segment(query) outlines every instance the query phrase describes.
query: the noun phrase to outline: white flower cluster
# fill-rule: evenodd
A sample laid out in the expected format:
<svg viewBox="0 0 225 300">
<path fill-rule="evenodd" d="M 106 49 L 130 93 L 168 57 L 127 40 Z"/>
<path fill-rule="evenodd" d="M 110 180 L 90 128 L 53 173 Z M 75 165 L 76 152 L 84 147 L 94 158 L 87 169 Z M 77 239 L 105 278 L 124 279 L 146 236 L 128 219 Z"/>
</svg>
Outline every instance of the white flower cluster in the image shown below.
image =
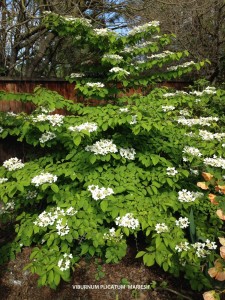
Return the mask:
<svg viewBox="0 0 225 300">
<path fill-rule="evenodd" d="M 103 88 L 104 86 L 104 84 L 100 82 L 90 82 L 86 83 L 86 86 L 92 88 Z"/>
<path fill-rule="evenodd" d="M 111 33 L 113 33 L 113 31 L 112 31 L 107 28 L 102 28 L 98 29 L 94 29 L 95 34 L 101 36 L 107 36 Z"/>
<path fill-rule="evenodd" d="M 32 178 L 31 183 L 35 185 L 37 187 L 45 183 L 52 183 L 57 181 L 57 176 L 47 172 L 48 173 L 41 173 L 41 174 L 36 176 Z"/>
<path fill-rule="evenodd" d="M 195 250 L 196 248 L 196 254 L 199 258 L 203 258 L 207 256 L 207 255 L 211 253 L 210 252 L 209 250 L 213 250 L 217 248 L 216 244 L 214 243 L 216 242 L 211 242 L 211 241 L 207 239 L 205 242 L 206 243 L 197 242 L 192 245 Z M 204 248 L 207 247 L 207 249 Z"/>
<path fill-rule="evenodd" d="M 138 33 L 141 33 L 149 29 L 150 28 L 154 27 L 158 27 L 160 24 L 160 22 L 158 21 L 151 21 L 153 22 L 149 22 L 143 25 L 137 26 L 135 27 L 131 30 L 130 31 L 128 34 L 130 35 L 134 35 Z"/>
<path fill-rule="evenodd" d="M 60 16 L 61 18 L 62 19 L 68 22 L 73 23 L 81 23 L 83 25 L 88 27 L 92 27 L 91 22 L 91 20 L 84 18 L 79 18 L 71 16 Z"/>
<path fill-rule="evenodd" d="M 186 191 L 188 190 L 184 189 L 178 192 L 178 200 L 181 202 L 190 203 L 188 202 L 193 202 L 198 198 L 202 197 L 203 195 L 202 193 L 198 192 Z"/>
<path fill-rule="evenodd" d="M 57 234 L 61 236 L 67 235 L 69 233 L 70 229 L 68 226 L 67 222 L 64 221 L 63 223 L 63 219 L 58 219 L 56 222 L 56 224 Z"/>
<path fill-rule="evenodd" d="M 162 110 L 165 112 L 171 111 L 175 109 L 177 107 L 170 105 L 171 106 L 168 105 L 166 106 L 162 106 Z"/>
<path fill-rule="evenodd" d="M 186 146 L 186 148 L 185 146 L 182 152 L 193 156 L 201 157 L 202 155 L 198 148 Z"/>
<path fill-rule="evenodd" d="M 141 43 L 140 44 L 128 47 L 127 47 L 122 51 L 120 52 L 131 53 L 136 50 L 139 50 L 148 46 L 154 44 L 154 42 L 148 41 Z M 133 65 L 132 63 L 131 65 Z"/>
<path fill-rule="evenodd" d="M 204 243 L 199 242 L 193 243 L 195 244 L 190 244 L 187 242 L 182 242 L 178 245 L 175 246 L 175 250 L 178 252 L 187 251 L 192 248 L 191 247 L 195 249 L 196 253 L 196 254 L 199 258 L 203 258 L 207 256 L 211 252 L 208 250 L 214 250 L 218 247 L 217 246 L 215 242 L 211 242 L 208 238 Z"/>
<path fill-rule="evenodd" d="M 187 228 L 188 227 L 190 223 L 187 217 L 180 217 L 179 219 L 175 221 L 176 226 L 177 226 L 183 229 L 183 228 Z"/>
<path fill-rule="evenodd" d="M 59 126 L 63 124 L 63 122 L 64 116 L 62 115 L 57 114 L 51 115 L 41 114 L 36 117 L 34 117 L 32 118 L 33 122 L 38 122 L 49 121 L 52 126 Z"/>
<path fill-rule="evenodd" d="M 225 169 L 225 159 L 221 157 L 216 157 L 218 156 L 214 155 L 213 158 L 205 158 L 203 162 L 205 163 L 203 164 L 209 165 L 215 167 L 219 167 L 223 169 Z"/>
<path fill-rule="evenodd" d="M 8 181 L 8 178 L 0 178 L 0 184 L 1 184 Z"/>
<path fill-rule="evenodd" d="M 10 117 L 16 117 L 18 115 L 13 112 L 7 112 L 7 114 L 6 115 Z"/>
<path fill-rule="evenodd" d="M 0 126 L 0 133 L 4 132 L 3 131 L 3 127 Z"/>
<path fill-rule="evenodd" d="M 123 57 L 117 54 L 104 54 L 103 57 L 103 59 L 110 60 L 117 60 L 115 61 L 119 62 L 123 60 Z"/>
<path fill-rule="evenodd" d="M 91 123 L 88 122 L 84 123 L 80 125 L 74 126 L 70 126 L 68 129 L 71 131 L 77 131 L 79 132 L 83 130 L 90 132 L 92 132 L 96 131 L 98 127 L 96 123 Z"/>
<path fill-rule="evenodd" d="M 132 213 L 127 213 L 125 216 L 121 217 L 117 217 L 115 221 L 116 225 L 123 227 L 131 228 L 132 229 L 136 229 L 139 225 L 139 220 L 134 218 Z"/>
<path fill-rule="evenodd" d="M 43 133 L 42 135 L 39 139 L 40 143 L 44 143 L 55 138 L 56 136 L 56 134 L 52 132 L 46 131 L 48 132 Z"/>
<path fill-rule="evenodd" d="M 64 253 L 63 258 L 58 261 L 58 266 L 61 271 L 64 271 L 70 268 L 71 260 L 73 258 L 72 254 L 70 254 Z"/>
<path fill-rule="evenodd" d="M 164 58 L 170 55 L 174 54 L 175 53 L 167 50 L 165 51 L 164 51 L 161 53 L 156 54 L 152 54 L 152 55 L 147 57 L 147 58 L 151 59 L 160 58 L 158 59 L 163 58 Z"/>
<path fill-rule="evenodd" d="M 199 171 L 198 170 L 190 169 L 190 171 L 192 174 L 197 176 L 198 174 L 199 176 Z"/>
<path fill-rule="evenodd" d="M 125 158 L 130 160 L 134 160 L 135 159 L 135 155 L 136 153 L 134 148 L 120 148 L 119 153 L 120 151 L 120 155 Z"/>
<path fill-rule="evenodd" d="M 70 76 L 72 78 L 80 78 L 85 76 L 85 74 L 83 73 L 71 73 Z"/>
<path fill-rule="evenodd" d="M 36 191 L 28 191 L 26 197 L 27 200 L 36 198 L 38 194 Z"/>
<path fill-rule="evenodd" d="M 167 97 L 171 97 L 183 95 L 188 95 L 188 93 L 183 91 L 177 91 L 174 93 L 166 93 L 162 96 Z"/>
<path fill-rule="evenodd" d="M 132 120 L 128 123 L 132 125 L 137 123 L 137 115 L 133 115 L 132 118 Z"/>
<path fill-rule="evenodd" d="M 183 125 L 185 125 L 190 126 L 195 125 L 210 126 L 212 121 L 217 121 L 220 119 L 216 117 L 201 117 L 198 119 L 189 119 L 181 118 L 177 119 L 177 122 Z"/>
<path fill-rule="evenodd" d="M 129 110 L 126 106 L 125 108 L 120 108 L 119 111 L 122 112 L 129 112 Z"/>
<path fill-rule="evenodd" d="M 120 72 L 126 75 L 129 75 L 131 73 L 127 71 L 122 68 L 118 67 L 114 67 L 110 69 L 109 72 L 112 73 L 119 73 Z"/>
<path fill-rule="evenodd" d="M 101 200 L 112 194 L 114 194 L 114 192 L 112 188 L 108 188 L 102 187 L 101 188 L 97 185 L 98 186 L 94 185 L 90 185 L 89 187 L 88 185 L 88 191 L 90 191 L 92 195 L 92 198 L 95 200 L 99 200 L 99 199 Z"/>
<path fill-rule="evenodd" d="M 21 159 L 18 159 L 16 156 L 15 158 L 11 158 L 8 160 L 4 161 L 3 166 L 4 167 L 10 171 L 13 171 L 18 169 L 22 169 L 25 165 L 26 164 L 22 163 Z"/>
<path fill-rule="evenodd" d="M 105 155 L 109 153 L 114 153 L 118 152 L 117 146 L 115 144 L 114 145 L 112 140 L 105 139 L 101 139 L 101 140 L 96 142 L 95 144 L 86 146 L 85 149 L 87 151 L 93 152 L 95 154 Z"/>
<path fill-rule="evenodd" d="M 164 223 L 157 223 L 155 227 L 156 232 L 159 234 L 164 232 L 168 232 L 169 230 L 168 226 Z"/>
<path fill-rule="evenodd" d="M 191 62 L 186 62 L 183 64 L 178 65 L 169 67 L 166 69 L 169 71 L 175 71 L 180 68 L 186 68 L 190 66 L 195 64 L 195 62 L 193 61 L 189 61 Z"/>
<path fill-rule="evenodd" d="M 36 221 L 32 222 L 37 226 L 42 227 L 46 227 L 54 225 L 55 221 L 58 220 L 62 220 L 62 217 L 65 216 L 71 216 L 76 214 L 78 212 L 72 207 L 70 207 L 67 209 L 66 210 L 59 207 L 56 208 L 56 209 L 49 212 L 44 211 L 38 216 Z M 57 224 L 60 225 L 61 225 L 62 222 L 61 221 Z M 57 229 L 60 228 L 59 225 Z M 65 227 L 64 225 L 63 227 Z"/>
<path fill-rule="evenodd" d="M 180 110 L 179 113 L 181 115 L 185 116 L 189 116 L 190 114 L 190 112 L 186 109 L 182 109 L 184 110 Z"/>
<path fill-rule="evenodd" d="M 110 230 L 109 228 L 109 233 L 104 233 L 103 238 L 103 239 L 113 241 L 119 242 L 123 237 L 123 234 L 122 233 L 118 234 L 120 235 L 116 234 L 115 228 L 113 226 Z"/>
<path fill-rule="evenodd" d="M 191 95 L 200 96 L 202 96 L 204 94 L 208 94 L 208 95 L 212 94 L 216 94 L 216 89 L 215 87 L 211 87 L 210 86 L 206 87 L 203 91 L 194 91 L 190 92 Z"/>
<path fill-rule="evenodd" d="M 15 202 L 14 201 L 10 201 L 8 202 L 2 206 L 0 206 L 0 214 L 3 214 L 9 212 L 7 211 L 11 211 L 14 210 L 15 206 Z"/>
<path fill-rule="evenodd" d="M 166 171 L 167 175 L 170 176 L 174 176 L 179 172 L 173 167 L 168 167 Z"/>
<path fill-rule="evenodd" d="M 181 243 L 175 246 L 175 250 L 178 252 L 187 251 L 190 249 L 189 244 L 188 242 L 181 242 Z"/>
<path fill-rule="evenodd" d="M 199 130 L 199 135 L 202 139 L 203 140 L 212 140 L 217 139 L 215 140 L 221 141 L 224 137 L 225 139 L 225 133 L 214 133 L 214 134 L 208 131 L 204 130 Z"/>
</svg>

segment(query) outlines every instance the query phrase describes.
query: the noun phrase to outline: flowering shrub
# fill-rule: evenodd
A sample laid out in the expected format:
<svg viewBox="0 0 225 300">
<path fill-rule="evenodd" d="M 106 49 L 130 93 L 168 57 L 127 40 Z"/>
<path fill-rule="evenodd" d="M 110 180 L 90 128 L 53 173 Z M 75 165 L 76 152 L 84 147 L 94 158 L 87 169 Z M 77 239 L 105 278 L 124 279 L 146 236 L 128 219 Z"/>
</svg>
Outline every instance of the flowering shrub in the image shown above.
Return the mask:
<svg viewBox="0 0 225 300">
<path fill-rule="evenodd" d="M 61 34 L 77 33 L 80 37 L 79 41 L 94 43 L 102 50 L 98 61 L 103 69 L 101 79 L 87 74 L 85 68 L 79 76 L 75 73 L 71 77 L 71 81 L 76 81 L 76 88 L 83 96 L 109 100 L 108 105 L 91 107 L 66 101 L 56 93 L 37 88 L 33 95 L 0 94 L 1 99 L 9 99 L 33 102 L 37 107 L 30 115 L 1 113 L 1 129 L 0 137 L 15 136 L 18 141 L 28 144 L 33 148 L 25 154 L 25 159 L 13 158 L 4 162 L 0 170 L 0 195 L 5 207 L 3 213 L 8 210 L 13 211 L 16 218 L 16 237 L 14 242 L 1 248 L 1 261 L 27 246 L 34 246 L 27 268 L 39 275 L 38 285 L 48 285 L 54 289 L 62 279 L 68 281 L 71 269 L 77 265 L 82 256 L 99 256 L 108 263 L 115 263 L 125 256 L 127 247 L 127 237 L 137 238 L 137 244 L 141 235 L 143 250 L 137 253 L 137 258 L 142 257 L 146 266 L 158 265 L 175 276 L 182 274 L 189 280 L 193 289 L 212 288 L 211 279 L 205 275 L 217 256 L 217 241 L 223 229 L 223 222 L 216 214 L 218 207 L 209 201 L 206 189 L 201 194 L 196 184 L 202 171 L 211 173 L 212 169 L 222 180 L 218 185 L 218 190 L 223 192 L 225 171 L 223 167 L 224 153 L 224 116 L 217 113 L 224 110 L 225 92 L 211 87 L 195 92 L 172 92 L 165 89 L 154 89 L 146 96 L 136 95 L 129 97 L 123 96 L 117 86 L 117 80 L 122 80 L 123 87 L 132 85 L 143 86 L 156 79 L 172 78 L 195 68 L 197 64 L 180 64 L 178 69 L 155 75 L 147 70 L 156 65 L 166 64 L 173 60 L 178 60 L 183 54 L 170 53 L 144 61 L 145 68 L 134 59 L 143 54 L 149 55 L 158 51 L 157 40 L 161 46 L 167 44 L 168 36 L 158 37 L 154 35 L 159 31 L 158 22 L 145 25 L 146 33 L 138 27 L 125 37 L 118 37 L 115 33 L 105 29 L 92 28 L 91 23 L 80 19 L 57 18 L 53 15 L 47 14 L 48 26 L 52 28 L 54 20 L 55 29 Z M 214 138 L 207 140 L 202 136 L 205 125 Z M 69 112 L 65 117 L 53 112 L 58 108 L 63 108 Z M 117 66 L 130 73 L 119 70 L 118 74 L 109 71 Z M 220 210 L 225 211 L 223 203 L 219 203 Z"/>
</svg>

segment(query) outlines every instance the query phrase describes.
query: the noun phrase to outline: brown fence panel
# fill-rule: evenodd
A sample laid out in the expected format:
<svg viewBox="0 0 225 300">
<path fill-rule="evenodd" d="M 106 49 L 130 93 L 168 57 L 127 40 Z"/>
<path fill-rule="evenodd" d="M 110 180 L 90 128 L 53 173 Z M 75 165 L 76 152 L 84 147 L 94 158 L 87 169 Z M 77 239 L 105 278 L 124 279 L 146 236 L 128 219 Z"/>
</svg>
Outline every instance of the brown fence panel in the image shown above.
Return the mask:
<svg viewBox="0 0 225 300">
<path fill-rule="evenodd" d="M 62 96 L 67 99 L 77 101 L 74 90 L 75 84 L 68 83 L 67 81 L 59 79 L 24 79 L 23 80 L 19 79 L 10 78 L 4 77 L 0 77 L 0 90 L 15 93 L 32 93 L 37 86 L 41 86 L 50 90 L 58 92 Z M 0 111 L 8 112 L 11 111 L 16 113 L 23 112 L 29 113 L 33 110 L 35 106 L 30 103 L 24 103 L 17 101 L 0 101 Z M 189 86 L 191 82 L 180 82 L 182 81 L 177 82 L 173 81 L 174 82 L 167 82 L 159 83 L 157 87 L 166 87 L 178 89 L 183 89 Z M 86 105 L 98 105 L 105 104 L 105 101 L 89 100 L 83 100 L 82 102 Z M 127 93 L 128 96 L 134 93 L 140 93 L 140 90 L 130 89 Z"/>
</svg>

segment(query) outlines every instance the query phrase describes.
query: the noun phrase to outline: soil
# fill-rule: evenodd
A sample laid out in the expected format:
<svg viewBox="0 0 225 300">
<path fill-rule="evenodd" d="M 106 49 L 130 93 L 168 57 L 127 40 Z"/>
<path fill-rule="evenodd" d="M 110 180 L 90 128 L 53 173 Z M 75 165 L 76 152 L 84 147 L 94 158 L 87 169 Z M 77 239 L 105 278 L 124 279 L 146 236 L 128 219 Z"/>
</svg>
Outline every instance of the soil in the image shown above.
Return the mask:
<svg viewBox="0 0 225 300">
<path fill-rule="evenodd" d="M 103 264 L 100 259 L 81 260 L 72 277 L 70 283 L 62 282 L 56 291 L 46 287 L 37 288 L 37 275 L 31 273 L 23 270 L 24 266 L 29 263 L 29 256 L 31 252 L 31 248 L 25 247 L 22 252 L 17 255 L 16 259 L 0 267 L 0 300 L 18 300 L 72 300 L 126 300 L 181 300 L 183 299 L 196 300 L 202 299 L 202 295 L 194 292 L 186 286 L 182 278 L 175 279 L 162 271 L 161 269 L 154 267 L 149 268 L 144 266 L 141 261 L 135 260 L 133 254 L 128 252 L 127 256 L 118 264 Z M 146 285 L 154 284 L 154 280 L 156 283 L 156 288 L 146 289 Z M 121 286 L 121 283 L 129 283 L 129 285 Z M 159 286 L 164 282 L 166 287 Z M 121 288 L 115 288 L 117 284 Z"/>
</svg>

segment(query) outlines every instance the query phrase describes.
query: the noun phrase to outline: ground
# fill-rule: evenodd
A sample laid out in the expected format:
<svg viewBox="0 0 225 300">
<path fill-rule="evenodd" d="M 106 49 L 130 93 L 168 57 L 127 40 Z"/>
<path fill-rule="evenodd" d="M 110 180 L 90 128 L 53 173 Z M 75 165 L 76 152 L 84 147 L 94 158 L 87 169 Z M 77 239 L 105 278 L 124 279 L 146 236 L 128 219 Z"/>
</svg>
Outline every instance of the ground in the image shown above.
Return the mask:
<svg viewBox="0 0 225 300">
<path fill-rule="evenodd" d="M 23 270 L 23 267 L 29 262 L 30 248 L 26 247 L 22 252 L 17 255 L 16 259 L 0 267 L 0 299 L 5 300 L 46 300 L 44 299 L 53 300 L 102 300 L 130 300 L 134 299 L 141 300 L 179 300 L 183 299 L 196 300 L 202 299 L 201 294 L 195 293 L 189 289 L 182 278 L 175 279 L 164 273 L 161 269 L 154 267 L 149 268 L 144 266 L 140 260 L 134 259 L 132 251 L 129 251 L 126 257 L 119 264 L 103 264 L 99 259 L 81 260 L 78 267 L 75 270 L 70 283 L 63 282 L 56 291 L 46 287 L 37 288 L 37 275 L 35 275 Z M 132 285 L 142 285 L 149 284 L 156 287 L 149 290 L 138 289 L 134 289 L 128 286 L 123 289 L 112 289 L 113 285 L 121 285 L 121 283 L 126 283 Z M 76 286 L 92 285 L 103 286 L 105 289 L 85 289 L 72 288 Z M 106 290 L 107 285 L 111 287 Z"/>
</svg>

